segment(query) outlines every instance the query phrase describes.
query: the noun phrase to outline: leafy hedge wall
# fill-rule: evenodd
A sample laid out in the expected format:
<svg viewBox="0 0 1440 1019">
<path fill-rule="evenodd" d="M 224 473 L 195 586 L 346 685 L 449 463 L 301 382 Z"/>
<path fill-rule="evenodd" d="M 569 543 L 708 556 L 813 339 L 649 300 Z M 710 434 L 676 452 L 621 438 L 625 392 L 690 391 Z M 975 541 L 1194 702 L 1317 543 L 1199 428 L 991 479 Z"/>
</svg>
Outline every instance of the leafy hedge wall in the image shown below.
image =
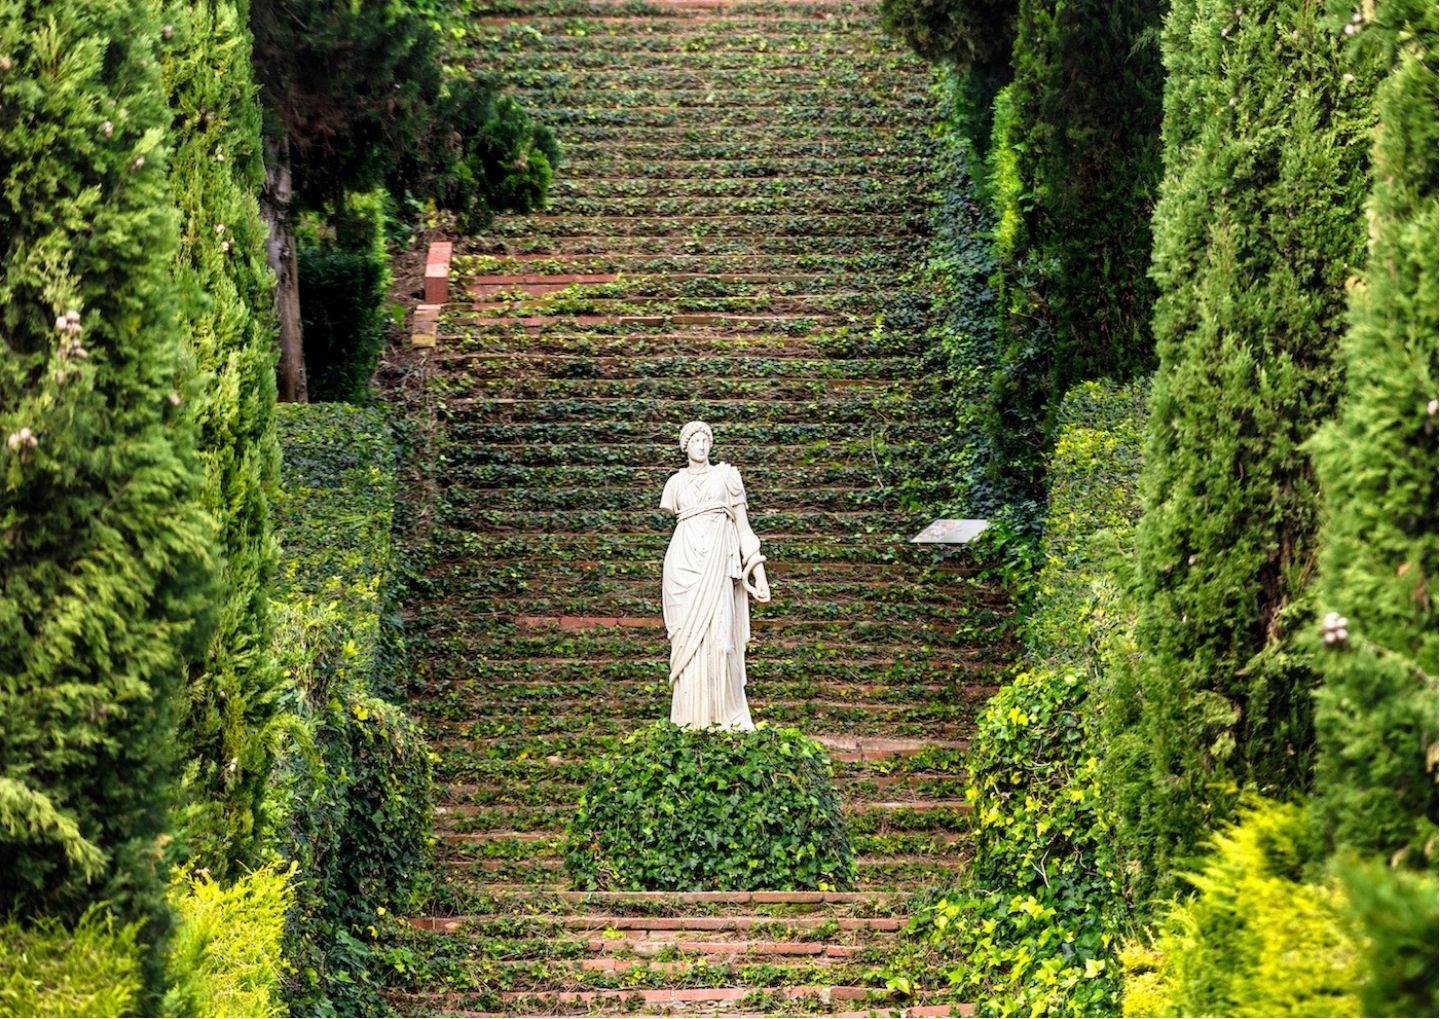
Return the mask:
<svg viewBox="0 0 1440 1019">
<path fill-rule="evenodd" d="M 1116 765 L 1109 775 L 1123 820 L 1118 841 L 1135 873 L 1134 890 L 1142 897 L 1181 890 L 1176 875 L 1205 834 L 1234 816 L 1244 785 L 1279 798 L 1304 790 L 1313 758 L 1311 707 L 1315 677 L 1304 639 L 1312 611 L 1305 594 L 1317 549 L 1318 494 L 1305 443 L 1336 407 L 1346 278 L 1364 258 L 1363 200 L 1368 184 L 1367 135 L 1373 123 L 1374 66 L 1344 59 L 1341 33 L 1310 4 L 1277 0 L 1237 7 L 1217 0 L 1176 0 L 1166 21 L 1166 173 L 1157 210 L 1154 273 L 1160 292 L 1155 321 L 1160 366 L 1154 386 L 1142 484 L 1146 509 L 1138 535 L 1139 644 L 1143 657 L 1130 716 L 1118 712 L 1108 741 Z"/>
<path fill-rule="evenodd" d="M 1115 816 L 1101 778 L 1098 721 L 1110 694 L 1104 675 L 1133 656 L 1133 610 L 1123 576 L 1123 561 L 1132 549 L 1147 387 L 1086 383 L 1073 390 L 1062 406 L 1060 428 L 1048 472 L 1051 484 L 1043 564 L 1025 634 L 1027 666 L 986 705 L 967 756 L 971 826 L 964 845 L 970 857 L 963 884 L 918 910 L 908 929 L 910 949 L 889 963 L 889 985 L 901 991 L 947 988 L 985 1014 L 1110 1015 L 1117 1009 L 1120 973 L 1115 956 L 1124 892 L 1107 847 Z"/>
<path fill-rule="evenodd" d="M 203 503 L 216 522 L 223 561 L 217 628 L 203 657 L 191 669 L 178 738 L 185 760 L 186 812 L 182 824 L 191 861 L 223 881 L 259 864 L 263 821 L 258 815 L 272 761 L 270 750 L 282 681 L 274 661 L 268 591 L 276 555 L 269 510 L 278 471 L 279 451 L 274 429 L 276 343 L 273 326 L 273 279 L 264 260 L 265 231 L 255 199 L 263 180 L 260 147 L 260 120 L 251 73 L 246 3 L 227 0 L 175 6 L 162 64 L 175 148 L 170 167 L 171 190 L 182 214 L 172 287 L 182 297 L 182 324 L 198 371 L 198 397 L 185 406 L 200 430 L 200 456 L 204 471 Z"/>
<path fill-rule="evenodd" d="M 47 5 L 43 28 L 27 2 L 0 1 L 0 314 L 0 436 L 0 700 L 0 880 L 10 908 L 24 916 L 45 912 L 73 923 L 98 899 L 112 903 L 122 924 L 141 919 L 147 987 L 158 992 L 166 928 L 164 853 L 176 780 L 174 727 L 185 663 L 201 659 L 214 621 L 212 527 L 202 507 L 192 402 L 200 398 L 177 322 L 172 277 L 176 246 L 176 216 L 166 178 L 168 110 L 158 60 L 168 40 L 158 3 L 62 0 Z"/>
<path fill-rule="evenodd" d="M 385 196 L 378 192 L 349 199 L 346 210 L 331 217 L 340 227 L 327 226 L 323 240 L 315 230 L 301 232 L 298 262 L 305 344 L 305 364 L 311 402 L 339 401 L 363 404 L 371 401 L 371 381 L 385 343 L 387 298 L 391 282 L 390 257 L 385 244 Z"/>
<path fill-rule="evenodd" d="M 282 821 L 278 837 L 282 855 L 298 864 L 301 880 L 287 933 L 286 956 L 296 972 L 288 991 L 291 1010 L 301 1014 L 372 1014 L 381 1007 L 374 929 L 378 916 L 404 908 L 415 882 L 424 875 L 432 807 L 429 751 L 416 724 L 390 701 L 402 650 L 395 632 L 394 587 L 400 568 L 391 536 L 397 482 L 395 438 L 380 411 L 341 404 L 282 405 L 279 421 L 284 460 L 275 520 L 283 548 L 276 624 L 282 665 L 294 686 L 292 709 L 303 721 L 308 738 L 282 755 L 272 808 Z"/>
</svg>

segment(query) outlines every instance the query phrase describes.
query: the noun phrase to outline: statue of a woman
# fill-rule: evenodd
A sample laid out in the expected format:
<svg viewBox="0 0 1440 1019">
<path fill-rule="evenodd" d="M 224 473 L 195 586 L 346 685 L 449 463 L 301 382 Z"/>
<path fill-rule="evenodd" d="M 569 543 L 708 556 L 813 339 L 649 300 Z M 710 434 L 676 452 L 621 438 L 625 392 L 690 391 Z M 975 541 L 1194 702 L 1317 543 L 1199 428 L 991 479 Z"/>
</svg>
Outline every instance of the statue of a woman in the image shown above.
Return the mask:
<svg viewBox="0 0 1440 1019">
<path fill-rule="evenodd" d="M 672 723 L 692 728 L 754 729 L 745 694 L 744 653 L 750 637 L 748 595 L 763 603 L 771 600 L 758 539 L 747 520 L 745 491 L 738 470 L 725 463 L 709 463 L 713 434 L 707 423 L 696 421 L 683 426 L 679 441 L 689 464 L 666 482 L 660 508 L 676 515 L 676 527 L 663 564 L 663 610 L 671 647 Z"/>
</svg>

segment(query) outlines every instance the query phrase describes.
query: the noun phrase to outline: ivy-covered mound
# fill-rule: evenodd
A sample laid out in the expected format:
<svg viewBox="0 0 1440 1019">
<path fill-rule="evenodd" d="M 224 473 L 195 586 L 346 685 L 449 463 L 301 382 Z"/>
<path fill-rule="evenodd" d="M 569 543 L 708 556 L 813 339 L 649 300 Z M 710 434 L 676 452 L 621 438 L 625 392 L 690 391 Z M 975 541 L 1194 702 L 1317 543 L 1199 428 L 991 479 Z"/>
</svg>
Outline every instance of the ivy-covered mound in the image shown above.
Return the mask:
<svg viewBox="0 0 1440 1019">
<path fill-rule="evenodd" d="M 565 863 L 577 886 L 584 889 L 667 890 L 844 889 L 855 880 L 855 863 L 839 800 L 833 788 L 831 766 L 823 746 L 794 729 L 759 727 L 754 731 L 686 730 L 664 721 L 633 733 L 594 764 L 592 780 L 567 831 Z"/>
</svg>

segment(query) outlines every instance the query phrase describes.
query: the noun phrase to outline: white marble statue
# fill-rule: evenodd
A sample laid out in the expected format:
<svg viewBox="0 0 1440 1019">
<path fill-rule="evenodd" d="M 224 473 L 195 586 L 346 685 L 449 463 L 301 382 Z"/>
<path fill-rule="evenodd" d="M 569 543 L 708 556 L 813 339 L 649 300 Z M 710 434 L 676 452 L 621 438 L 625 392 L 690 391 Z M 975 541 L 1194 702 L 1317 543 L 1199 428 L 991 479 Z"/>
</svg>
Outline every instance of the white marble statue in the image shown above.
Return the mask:
<svg viewBox="0 0 1440 1019">
<path fill-rule="evenodd" d="M 683 426 L 679 441 L 689 463 L 666 482 L 660 508 L 676 515 L 677 523 L 663 565 L 663 612 L 671 646 L 672 723 L 692 728 L 754 729 L 745 694 L 746 679 L 744 657 L 750 634 L 748 595 L 763 603 L 771 599 L 758 539 L 748 523 L 745 491 L 739 472 L 729 464 L 708 462 L 714 435 L 707 423 L 696 421 Z"/>
</svg>

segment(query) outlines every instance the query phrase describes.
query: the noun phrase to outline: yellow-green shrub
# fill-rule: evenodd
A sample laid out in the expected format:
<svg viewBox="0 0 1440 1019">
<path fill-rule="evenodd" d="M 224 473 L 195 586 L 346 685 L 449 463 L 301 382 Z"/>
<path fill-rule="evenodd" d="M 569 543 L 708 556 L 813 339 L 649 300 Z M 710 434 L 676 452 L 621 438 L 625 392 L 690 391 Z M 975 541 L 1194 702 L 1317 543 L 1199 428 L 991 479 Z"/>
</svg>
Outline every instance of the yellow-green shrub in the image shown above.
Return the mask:
<svg viewBox="0 0 1440 1019">
<path fill-rule="evenodd" d="M 283 870 L 272 864 L 223 887 L 204 873 L 192 878 L 177 876 L 170 889 L 170 902 L 178 921 L 171 943 L 168 970 L 170 988 L 166 1000 L 166 1014 L 217 1017 L 243 1016 L 266 1017 L 286 1014 L 281 989 L 284 962 L 281 951 L 286 914 L 296 898 L 291 881 L 296 867 Z"/>
<path fill-rule="evenodd" d="M 0 927 L 0 1016 L 86 1016 L 109 1017 L 135 1014 L 141 982 L 136 936 L 141 922 L 117 928 L 113 915 L 99 907 L 91 907 L 70 930 L 56 917 L 23 924 L 13 920 Z"/>
<path fill-rule="evenodd" d="M 1303 809 L 1294 805 L 1262 802 L 1248 810 L 1238 824 L 1215 836 L 1199 873 L 1186 876 L 1198 894 L 1171 906 L 1152 951 L 1132 944 L 1122 955 L 1125 971 L 1124 1015 L 1340 1016 L 1361 1014 L 1359 992 L 1364 979 L 1366 942 L 1351 918 L 1343 888 L 1337 881 L 1309 882 L 1304 877 L 1320 853 Z"/>
</svg>

